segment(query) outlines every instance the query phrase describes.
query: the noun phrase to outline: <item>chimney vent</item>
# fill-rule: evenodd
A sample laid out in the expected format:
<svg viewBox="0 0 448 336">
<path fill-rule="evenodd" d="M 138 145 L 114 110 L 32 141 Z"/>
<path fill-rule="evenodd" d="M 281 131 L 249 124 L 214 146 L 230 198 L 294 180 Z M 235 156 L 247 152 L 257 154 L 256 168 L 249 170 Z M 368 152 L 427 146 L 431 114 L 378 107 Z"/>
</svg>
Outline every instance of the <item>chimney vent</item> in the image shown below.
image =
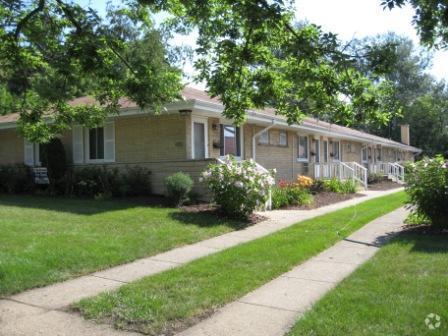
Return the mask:
<svg viewBox="0 0 448 336">
<path fill-rule="evenodd" d="M 401 126 L 400 124 L 401 132 L 401 141 L 403 144 L 410 145 L 410 129 L 409 124 L 402 124 Z"/>
</svg>

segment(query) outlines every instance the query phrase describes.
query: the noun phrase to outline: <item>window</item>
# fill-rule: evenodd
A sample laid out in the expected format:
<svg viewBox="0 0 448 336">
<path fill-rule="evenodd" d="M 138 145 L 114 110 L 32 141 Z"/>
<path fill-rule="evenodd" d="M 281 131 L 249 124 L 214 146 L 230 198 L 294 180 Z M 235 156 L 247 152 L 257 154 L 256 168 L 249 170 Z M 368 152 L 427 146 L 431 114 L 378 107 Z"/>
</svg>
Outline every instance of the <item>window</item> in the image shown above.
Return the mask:
<svg viewBox="0 0 448 336">
<path fill-rule="evenodd" d="M 259 144 L 269 144 L 269 131 L 264 131 L 266 132 L 261 133 L 259 137 Z"/>
<path fill-rule="evenodd" d="M 315 140 L 314 144 L 315 150 L 314 149 L 315 155 L 315 162 L 318 163 L 320 162 L 320 140 Z"/>
<path fill-rule="evenodd" d="M 308 161 L 308 136 L 298 136 L 297 160 L 300 161 Z"/>
<path fill-rule="evenodd" d="M 288 144 L 287 135 L 287 131 L 283 130 L 279 130 L 279 142 L 278 142 L 280 146 L 287 146 Z"/>
<path fill-rule="evenodd" d="M 333 161 L 339 161 L 340 159 L 340 142 L 338 141 L 333 141 L 332 145 Z"/>
<path fill-rule="evenodd" d="M 220 132 L 221 144 L 220 155 L 223 156 L 228 155 L 232 155 L 238 157 L 242 156 L 241 155 L 240 130 L 241 128 L 230 125 L 224 125 L 220 124 Z"/>
<path fill-rule="evenodd" d="M 115 162 L 115 126 L 113 121 L 104 123 L 104 126 L 96 128 L 86 129 L 79 125 L 75 125 L 72 130 L 73 142 L 73 162 L 76 164 L 88 163 L 111 162 Z"/>
<path fill-rule="evenodd" d="M 362 158 L 362 162 L 368 162 L 367 149 L 365 146 L 363 149 L 362 147 L 361 154 Z"/>
<path fill-rule="evenodd" d="M 104 127 L 101 127 L 97 128 L 89 129 L 89 159 L 92 160 L 104 160 Z"/>
<path fill-rule="evenodd" d="M 328 161 L 328 141 L 324 140 L 326 141 L 323 141 L 323 155 L 324 155 L 323 159 L 326 164 Z"/>
</svg>

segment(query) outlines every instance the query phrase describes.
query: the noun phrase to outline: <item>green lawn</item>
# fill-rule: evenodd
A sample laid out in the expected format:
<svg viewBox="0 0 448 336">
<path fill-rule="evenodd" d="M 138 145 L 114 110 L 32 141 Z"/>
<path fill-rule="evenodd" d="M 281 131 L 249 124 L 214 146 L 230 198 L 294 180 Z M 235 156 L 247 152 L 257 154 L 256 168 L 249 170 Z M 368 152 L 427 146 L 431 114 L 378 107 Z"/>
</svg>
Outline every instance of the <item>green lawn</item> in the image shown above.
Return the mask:
<svg viewBox="0 0 448 336">
<path fill-rule="evenodd" d="M 294 327 L 288 336 L 318 335 L 448 335 L 448 236 L 420 235 L 407 233 L 399 236 L 389 244 L 382 248 L 378 254 L 344 281 L 320 301 Z M 431 313 L 438 314 L 442 320 L 439 328 L 432 330 L 425 325 L 425 317 Z"/>
<path fill-rule="evenodd" d="M 202 214 L 182 213 L 176 209 L 152 207 L 120 201 L 103 201 L 22 196 L 0 196 L 0 295 L 15 293 L 32 287 L 41 286 L 123 263 L 171 249 L 178 246 L 198 241 L 230 231 L 240 223 L 222 220 L 210 214 Z"/>
<path fill-rule="evenodd" d="M 202 316 L 206 316 L 215 309 L 242 296 L 276 277 L 335 243 L 372 220 L 403 205 L 407 197 L 402 191 L 388 196 L 364 202 L 358 205 L 302 222 L 273 234 L 195 261 L 181 267 L 152 276 L 122 287 L 116 291 L 103 294 L 93 298 L 83 300 L 75 306 L 88 318 L 106 322 L 111 322 L 118 328 L 134 330 L 153 335 L 169 333 L 192 323 Z"/>
</svg>

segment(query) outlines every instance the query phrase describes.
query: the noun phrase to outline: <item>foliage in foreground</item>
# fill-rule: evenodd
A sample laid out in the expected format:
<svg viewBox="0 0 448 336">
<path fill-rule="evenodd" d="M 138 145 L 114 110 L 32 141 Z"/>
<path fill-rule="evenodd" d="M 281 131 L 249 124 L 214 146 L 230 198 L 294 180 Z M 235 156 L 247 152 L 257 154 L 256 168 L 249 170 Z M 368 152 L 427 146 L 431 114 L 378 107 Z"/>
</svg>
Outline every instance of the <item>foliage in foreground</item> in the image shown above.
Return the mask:
<svg viewBox="0 0 448 336">
<path fill-rule="evenodd" d="M 428 218 L 433 225 L 441 227 L 448 227 L 448 160 L 447 163 L 441 155 L 434 158 L 425 158 L 422 160 L 407 166 L 406 186 L 406 190 L 410 197 L 410 204 L 415 206 L 414 211 L 419 215 Z"/>
<path fill-rule="evenodd" d="M 218 204 L 225 215 L 232 217 L 246 217 L 253 213 L 254 209 L 261 207 L 267 202 L 269 195 L 269 191 L 275 182 L 274 177 L 275 171 L 266 172 L 259 168 L 252 159 L 239 162 L 229 155 L 223 159 L 223 163 L 213 164 L 209 165 L 208 169 L 202 174 L 202 178 L 207 184 L 209 188 L 212 192 L 214 201 Z"/>
<path fill-rule="evenodd" d="M 161 273 L 121 287 L 116 291 L 102 294 L 96 297 L 84 300 L 76 305 L 86 317 L 114 324 L 117 328 L 137 331 L 152 335 L 169 334 L 197 322 L 201 316 L 205 316 L 226 304 L 235 300 L 258 287 L 286 272 L 293 267 L 322 251 L 374 219 L 402 205 L 405 201 L 404 191 L 395 194 L 372 200 L 309 220 L 303 221 L 291 227 L 270 235 L 197 260 L 175 269 Z"/>
<path fill-rule="evenodd" d="M 143 0 L 118 2 L 118 7 L 108 6 L 103 16 L 90 7 L 86 8 L 74 1 L 60 0 L 3 0 L 0 9 L 0 61 L 2 68 L 0 83 L 0 113 L 20 112 L 21 128 L 28 139 L 46 141 L 76 122 L 89 127 L 100 124 L 108 115 L 118 113 L 121 97 L 129 97 L 141 107 L 160 111 L 163 105 L 179 98 L 182 86 L 180 65 L 186 59 L 179 49 L 169 43 L 174 33 L 187 35 L 194 31 L 199 33 L 194 63 L 198 80 L 206 82 L 208 90 L 212 96 L 219 96 L 224 105 L 224 116 L 240 124 L 245 120 L 247 109 L 273 107 L 291 123 L 299 123 L 310 110 L 324 117 L 329 115 L 345 123 L 352 123 L 361 114 L 368 120 L 386 121 L 392 106 L 383 106 L 390 96 L 389 83 L 385 81 L 371 81 L 353 66 L 354 59 L 369 58 L 374 66 L 380 64 L 379 68 L 386 68 L 389 45 L 382 50 L 361 50 L 353 54 L 346 51 L 347 46 L 334 34 L 325 32 L 318 26 L 310 24 L 294 25 L 294 0 L 255 1 L 251 0 L 229 1 L 159 1 Z M 83 95 L 94 96 L 99 104 L 90 106 L 70 105 L 69 100 Z M 167 20 L 157 28 L 152 19 L 152 15 L 163 12 Z M 51 124 L 44 121 L 50 111 L 54 120 Z"/>
</svg>

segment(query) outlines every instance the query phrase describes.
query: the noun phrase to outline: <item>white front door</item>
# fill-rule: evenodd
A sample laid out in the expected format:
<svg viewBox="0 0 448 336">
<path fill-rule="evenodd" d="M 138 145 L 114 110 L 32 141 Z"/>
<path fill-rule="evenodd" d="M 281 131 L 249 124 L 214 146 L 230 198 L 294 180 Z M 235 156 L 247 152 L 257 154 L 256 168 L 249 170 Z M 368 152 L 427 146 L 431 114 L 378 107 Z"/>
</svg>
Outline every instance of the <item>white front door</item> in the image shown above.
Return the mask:
<svg viewBox="0 0 448 336">
<path fill-rule="evenodd" d="M 192 119 L 192 159 L 204 159 L 208 157 L 208 127 L 207 118 L 197 117 L 193 116 Z"/>
</svg>

